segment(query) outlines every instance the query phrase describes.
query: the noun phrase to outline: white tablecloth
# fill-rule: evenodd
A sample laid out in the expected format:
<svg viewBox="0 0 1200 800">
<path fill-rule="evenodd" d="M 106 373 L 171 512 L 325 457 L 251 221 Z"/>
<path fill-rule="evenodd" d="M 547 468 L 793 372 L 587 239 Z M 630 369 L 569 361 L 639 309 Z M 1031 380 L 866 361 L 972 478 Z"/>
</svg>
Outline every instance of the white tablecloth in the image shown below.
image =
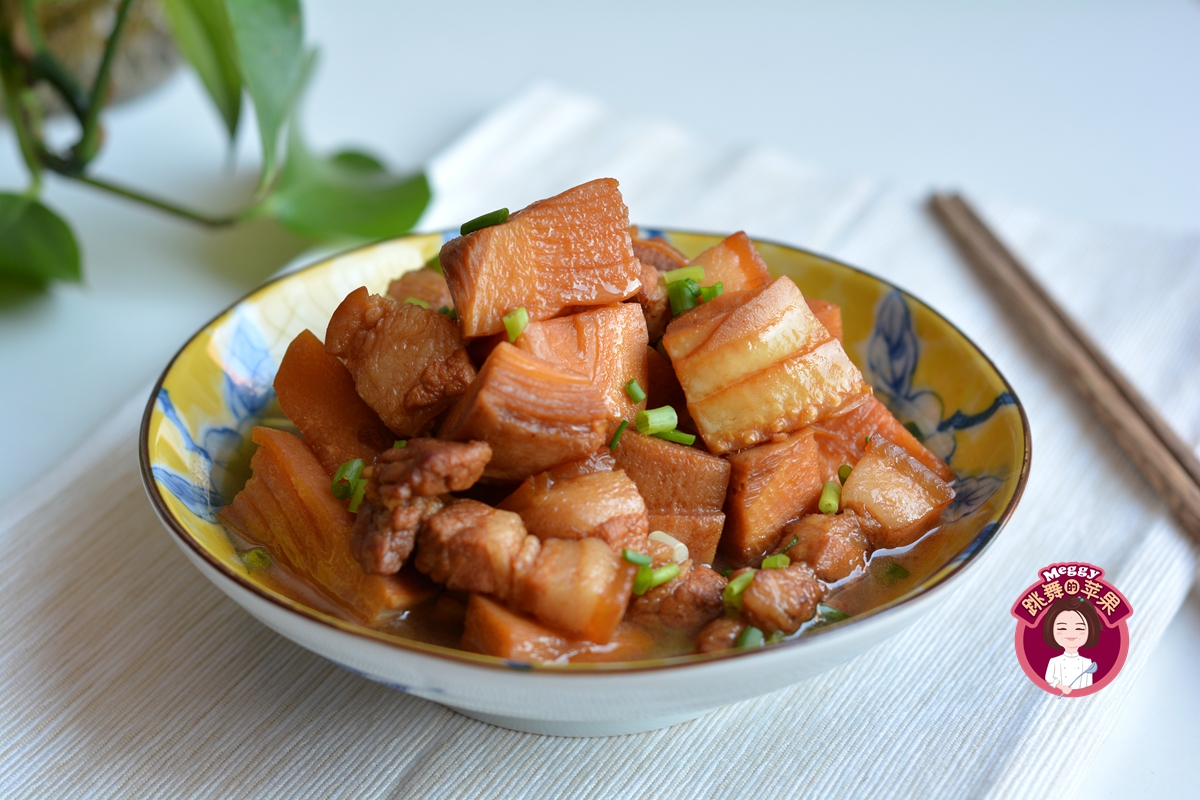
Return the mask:
<svg viewBox="0 0 1200 800">
<path fill-rule="evenodd" d="M 827 675 L 667 730 L 610 739 L 555 739 L 496 729 L 342 671 L 264 629 L 191 569 L 155 519 L 140 488 L 133 441 L 143 397 L 138 397 L 47 479 L 0 510 L 0 796 L 433 796 L 801 796 L 1057 796 L 1075 784 L 1192 580 L 1196 556 L 1153 495 L 1044 358 L 988 296 L 922 209 L 924 189 L 831 174 L 766 150 L 726 152 L 669 126 L 615 116 L 592 101 L 541 86 L 493 113 L 436 158 L 431 169 L 438 199 L 422 225 L 443 228 L 501 205 L 514 208 L 592 177 L 618 177 L 635 221 L 657 225 L 747 232 L 823 251 L 881 274 L 938 308 L 993 357 L 1027 407 L 1035 455 L 1025 500 L 982 562 L 943 601 L 955 614 L 953 626 L 919 625 Z M 1055 293 L 1188 440 L 1200 441 L 1199 361 L 1200 243 L 1054 220 L 1026 210 L 983 201 L 984 212 Z M 1043 564 L 1079 559 L 1100 565 L 1133 604 L 1130 658 L 1118 680 L 1094 697 L 1063 703 L 1033 686 L 1016 665 L 1008 607 Z"/>
</svg>

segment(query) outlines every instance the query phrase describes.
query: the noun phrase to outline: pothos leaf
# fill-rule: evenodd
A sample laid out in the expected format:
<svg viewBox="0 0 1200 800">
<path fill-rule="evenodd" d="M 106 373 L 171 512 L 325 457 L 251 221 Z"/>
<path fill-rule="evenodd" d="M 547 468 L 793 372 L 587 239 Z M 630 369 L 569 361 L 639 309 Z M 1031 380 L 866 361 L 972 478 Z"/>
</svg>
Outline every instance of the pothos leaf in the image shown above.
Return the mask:
<svg viewBox="0 0 1200 800">
<path fill-rule="evenodd" d="M 0 278 L 34 284 L 55 280 L 78 282 L 81 278 L 81 265 L 80 252 L 72 230 L 65 221 L 43 204 L 31 196 L 0 192 Z"/>
<path fill-rule="evenodd" d="M 242 80 L 237 61 L 233 30 L 224 0 L 162 0 L 173 37 L 177 45 L 196 71 L 223 120 L 231 140 L 236 133 L 240 116 L 242 93 Z"/>
<path fill-rule="evenodd" d="M 431 190 L 424 175 L 399 176 L 389 175 L 375 157 L 356 152 L 344 152 L 329 158 L 319 157 L 308 151 L 294 123 L 289 133 L 286 160 L 272 194 L 264 202 L 262 210 L 298 233 L 319 238 L 346 236 L 378 239 L 399 235 L 411 229 L 429 202 Z"/>
<path fill-rule="evenodd" d="M 277 158 L 280 136 L 298 96 L 306 75 L 308 58 L 304 49 L 301 11 L 298 0 L 225 0 L 232 27 L 242 78 L 254 105 L 262 142 L 263 169 L 259 187 L 266 187 L 274 180 L 278 167 Z"/>
</svg>

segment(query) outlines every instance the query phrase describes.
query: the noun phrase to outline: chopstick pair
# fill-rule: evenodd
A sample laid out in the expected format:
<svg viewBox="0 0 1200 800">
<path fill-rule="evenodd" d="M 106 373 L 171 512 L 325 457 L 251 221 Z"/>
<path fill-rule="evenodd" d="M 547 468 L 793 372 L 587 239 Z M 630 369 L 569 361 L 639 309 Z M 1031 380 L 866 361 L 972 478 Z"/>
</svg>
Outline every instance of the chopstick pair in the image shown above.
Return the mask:
<svg viewBox="0 0 1200 800">
<path fill-rule="evenodd" d="M 1081 394 L 1152 487 L 1164 499 L 1183 528 L 1200 544 L 1200 461 L 1174 431 L 1015 257 L 960 195 L 933 194 L 928 205 L 970 263 L 990 281 L 1003 304 L 1023 323 L 1028 333 L 1058 362 L 1074 387 Z"/>
</svg>

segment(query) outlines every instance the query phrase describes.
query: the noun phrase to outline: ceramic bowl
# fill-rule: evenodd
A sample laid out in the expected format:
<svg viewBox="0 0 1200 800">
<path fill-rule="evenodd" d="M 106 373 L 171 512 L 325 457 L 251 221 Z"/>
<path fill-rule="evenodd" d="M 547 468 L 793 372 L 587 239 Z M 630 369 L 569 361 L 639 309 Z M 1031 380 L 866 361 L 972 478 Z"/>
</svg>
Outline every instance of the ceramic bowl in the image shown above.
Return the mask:
<svg viewBox="0 0 1200 800">
<path fill-rule="evenodd" d="M 250 429 L 265 418 L 280 415 L 271 384 L 289 341 L 306 327 L 322 336 L 332 311 L 345 295 L 360 285 L 381 293 L 391 278 L 420 266 L 438 251 L 447 234 L 413 235 L 345 253 L 263 285 L 203 327 L 168 364 L 146 408 L 140 435 L 141 472 L 151 502 L 181 550 L 208 579 L 266 625 L 305 648 L 370 679 L 450 707 L 475 718 L 514 729 L 557 735 L 614 735 L 667 726 L 813 676 L 880 644 L 927 612 L 993 541 L 1019 500 L 1029 469 L 1030 447 L 1027 419 L 1010 386 L 983 353 L 950 323 L 919 300 L 868 273 L 798 249 L 763 241 L 755 242 L 774 273 L 789 275 L 805 293 L 834 302 L 843 308 L 846 349 L 892 412 L 955 470 L 957 495 L 937 530 L 917 543 L 888 603 L 840 622 L 816 628 L 807 636 L 762 649 L 618 664 L 545 665 L 520 663 L 404 639 L 338 619 L 286 595 L 260 573 L 247 571 L 214 514 L 246 481 Z M 720 240 L 719 235 L 643 230 L 643 234 L 660 235 L 691 257 Z M 905 553 L 890 559 L 905 564 Z"/>
</svg>

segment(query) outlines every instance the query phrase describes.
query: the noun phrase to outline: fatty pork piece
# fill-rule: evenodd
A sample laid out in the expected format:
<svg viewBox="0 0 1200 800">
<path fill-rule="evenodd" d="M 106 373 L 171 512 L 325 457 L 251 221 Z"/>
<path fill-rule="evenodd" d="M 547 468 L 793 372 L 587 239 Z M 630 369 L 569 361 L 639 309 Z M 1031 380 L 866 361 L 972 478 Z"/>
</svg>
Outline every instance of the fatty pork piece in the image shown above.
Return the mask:
<svg viewBox="0 0 1200 800">
<path fill-rule="evenodd" d="M 443 275 L 427 267 L 410 271 L 390 282 L 387 291 L 388 296 L 400 302 L 416 299 L 427 303 L 432 310 L 436 311 L 443 307 L 453 308 L 453 301 L 446 281 Z"/>
<path fill-rule="evenodd" d="M 769 283 L 771 279 L 768 267 L 751 240 L 744 232 L 738 232 L 699 254 L 691 263 L 705 267 L 705 277 L 701 284 L 708 287 L 721 281 L 725 292 L 735 292 L 754 289 Z"/>
<path fill-rule="evenodd" d="M 821 464 L 812 429 L 806 428 L 779 441 L 763 443 L 727 456 L 731 469 L 728 494 L 725 505 L 726 523 L 720 543 L 721 552 L 733 566 L 745 566 L 757 561 L 777 544 L 780 529 L 788 522 L 816 510 L 823 486 L 820 470 Z"/>
<path fill-rule="evenodd" d="M 636 228 L 631 228 L 632 244 L 634 254 L 642 264 L 652 267 L 661 272 L 665 272 L 684 267 L 688 265 L 688 258 L 662 238 L 640 238 Z"/>
<path fill-rule="evenodd" d="M 656 268 L 643 262 L 641 268 L 641 290 L 635 295 L 634 300 L 640 307 L 645 323 L 649 341 L 656 341 L 660 339 L 672 317 L 665 278 Z"/>
<path fill-rule="evenodd" d="M 361 474 L 368 480 L 351 539 L 351 548 L 366 572 L 380 574 L 397 573 L 412 552 L 418 528 L 443 506 L 447 492 L 467 490 L 479 480 L 492 454 L 489 444 L 479 441 L 462 443 L 426 438 L 410 439 L 405 447 L 386 450 L 378 455 L 373 466 L 366 467 Z"/>
<path fill-rule="evenodd" d="M 785 526 L 779 541 L 779 546 L 792 562 L 802 562 L 810 566 L 821 581 L 831 583 L 844 579 L 865 565 L 870 549 L 870 544 L 861 527 L 858 516 L 851 510 L 838 514 L 811 514 L 798 521 Z"/>
<path fill-rule="evenodd" d="M 728 461 L 696 449 L 626 430 L 613 453 L 617 464 L 634 482 L 647 507 L 650 529 L 664 531 L 686 545 L 692 558 L 699 563 L 712 563 L 726 518 L 723 510 L 731 469 Z"/>
<path fill-rule="evenodd" d="M 608 418 L 616 422 L 625 419 L 634 419 L 639 411 L 646 409 L 645 400 L 635 403 L 624 389 L 630 380 L 636 380 L 644 388 L 648 383 L 646 350 L 649 341 L 644 317 L 637 306 L 631 303 L 611 305 L 545 321 L 529 323 L 514 344 L 519 348 L 549 363 L 587 378 L 599 392 L 607 408 Z"/>
<path fill-rule="evenodd" d="M 541 539 L 578 539 L 586 537 L 598 537 L 613 547 L 632 546 L 649 534 L 649 523 L 645 504 L 636 486 L 622 469 L 556 477 L 554 469 L 531 477 L 497 507 L 519 514 L 529 533 Z"/>
<path fill-rule="evenodd" d="M 740 595 L 740 614 L 743 621 L 767 634 L 777 633 L 792 634 L 815 615 L 817 605 L 823 595 L 824 591 L 812 569 L 804 564 L 791 564 L 782 568 L 757 570 L 750 584 Z M 730 576 L 731 581 L 744 571 L 740 570 Z"/>
<path fill-rule="evenodd" d="M 518 561 L 527 562 L 536 558 L 537 540 L 529 537 L 520 517 L 515 513 L 497 509 L 474 500 L 455 500 L 432 515 L 420 529 L 415 566 L 421 572 L 452 590 L 488 593 L 503 598 L 511 597 L 515 565 Z M 522 547 L 534 548 L 522 557 Z"/>
<path fill-rule="evenodd" d="M 710 653 L 733 649 L 738 638 L 745 629 L 749 627 L 747 623 L 736 617 L 721 616 L 713 620 L 704 627 L 697 636 L 697 651 L 701 653 Z"/>
<path fill-rule="evenodd" d="M 370 464 L 379 452 L 392 446 L 396 436 L 383 424 L 377 413 L 358 396 L 351 374 L 337 358 L 327 353 L 323 344 L 309 330 L 303 330 L 289 345 L 274 380 L 274 386 L 282 411 L 299 429 L 329 475 L 333 475 L 342 463 L 356 458 Z"/>
<path fill-rule="evenodd" d="M 531 321 L 553 318 L 567 307 L 607 305 L 632 297 L 639 291 L 641 266 L 632 251 L 627 212 L 615 179 L 605 178 L 582 184 L 554 197 L 533 203 L 504 222 L 453 239 L 442 246 L 440 259 L 465 337 L 474 338 L 504 331 L 503 316 L 513 309 L 524 306 Z"/>
<path fill-rule="evenodd" d="M 475 439 L 489 442 L 494 454 L 484 473 L 486 478 L 496 481 L 519 481 L 565 461 L 581 458 L 595 452 L 607 441 L 608 411 L 599 392 L 587 378 L 557 367 L 504 341 L 495 347 L 482 366 L 476 379 L 443 420 L 439 433 L 440 438 L 462 441 Z"/>
<path fill-rule="evenodd" d="M 402 437 L 413 437 L 425 432 L 437 417 L 465 392 L 475 374 L 457 326 L 445 316 L 420 306 L 370 294 L 364 286 L 349 294 L 333 313 L 327 330 L 326 350 L 344 361 L 353 376 L 358 393 L 392 431 Z"/>
<path fill-rule="evenodd" d="M 833 303 L 815 297 L 806 297 L 806 302 L 810 309 L 816 317 L 835 339 L 844 344 L 843 321 L 840 307 Z"/>
<path fill-rule="evenodd" d="M 864 454 L 868 437 L 881 434 L 947 482 L 955 478 L 948 466 L 929 450 L 874 396 L 861 405 L 845 414 L 819 421 L 813 425 L 822 462 L 822 481 L 833 480 L 842 464 L 854 466 Z"/>
<path fill-rule="evenodd" d="M 757 289 L 724 294 L 673 320 L 662 340 L 685 393 L 692 418 L 710 451 L 719 454 L 758 444 L 778 434 L 790 433 L 825 417 L 847 412 L 870 397 L 870 389 L 839 343 L 815 317 L 792 280 L 785 276 Z"/>
<path fill-rule="evenodd" d="M 955 496 L 954 490 L 926 466 L 883 435 L 877 434 L 871 437 L 863 456 L 854 467 L 842 490 L 842 505 L 859 516 L 865 534 L 875 548 L 895 548 L 912 544 L 934 525 Z"/>
<path fill-rule="evenodd" d="M 643 595 L 633 598 L 626 617 L 648 627 L 663 627 L 677 629 L 693 637 L 706 625 L 723 613 L 722 593 L 727 583 L 726 579 L 707 565 L 696 565 L 689 559 L 680 565 L 680 574 L 671 580 L 647 591 Z"/>
</svg>

